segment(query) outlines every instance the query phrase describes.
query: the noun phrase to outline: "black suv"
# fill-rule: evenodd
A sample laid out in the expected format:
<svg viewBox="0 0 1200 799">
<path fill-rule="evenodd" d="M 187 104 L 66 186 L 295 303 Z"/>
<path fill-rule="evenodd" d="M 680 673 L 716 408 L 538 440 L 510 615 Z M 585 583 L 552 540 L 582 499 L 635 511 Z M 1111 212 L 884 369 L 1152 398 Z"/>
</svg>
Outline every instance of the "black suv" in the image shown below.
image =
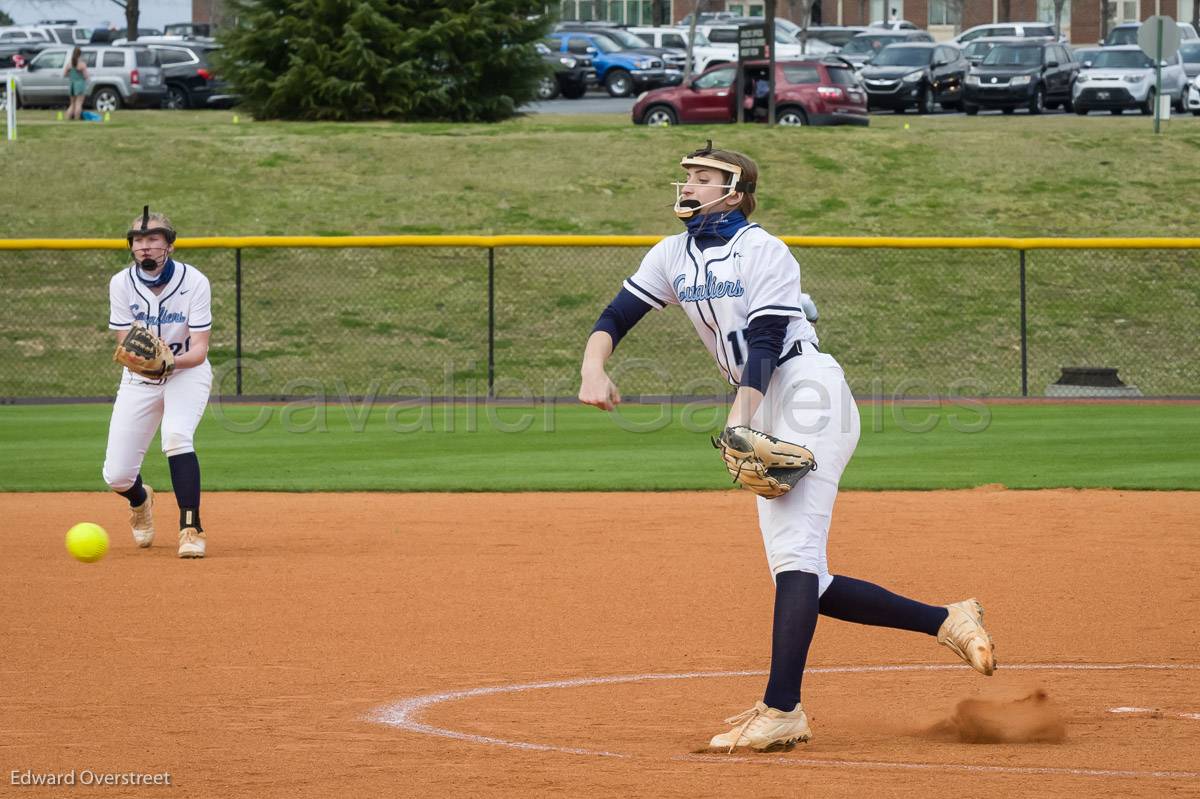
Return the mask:
<svg viewBox="0 0 1200 799">
<path fill-rule="evenodd" d="M 946 108 L 959 108 L 962 101 L 963 85 L 970 66 L 959 49 L 951 45 L 920 42 L 887 45 L 861 72 L 860 77 L 866 90 L 869 110 L 890 109 L 902 114 L 908 107 L 914 107 L 922 114 L 933 112 L 938 101 Z"/>
<path fill-rule="evenodd" d="M 546 45 L 538 42 L 536 48 L 548 71 L 539 81 L 536 90 L 538 100 L 546 101 L 556 99 L 560 94 L 567 99 L 578 99 L 585 94 L 589 86 L 596 84 L 597 75 L 590 58 L 584 55 L 566 54 L 553 51 Z"/>
<path fill-rule="evenodd" d="M 209 103 L 216 97 L 229 97 L 223 83 L 216 78 L 210 57 L 220 47 L 215 44 L 179 41 L 167 43 L 149 43 L 145 45 L 157 53 L 163 68 L 164 78 L 167 85 L 167 96 L 162 105 L 166 108 L 176 110 L 192 108 L 205 108 L 219 103 Z"/>
<path fill-rule="evenodd" d="M 837 52 L 838 56 L 850 62 L 858 69 L 878 55 L 884 48 L 892 44 L 914 42 L 934 42 L 933 37 L 925 31 L 871 29 L 854 36 Z"/>
<path fill-rule="evenodd" d="M 1008 115 L 1018 108 L 1027 108 L 1032 115 L 1057 106 L 1070 110 L 1072 88 L 1080 67 L 1066 47 L 1055 42 L 1015 38 L 996 44 L 979 65 L 973 68 L 967 78 L 964 109 L 968 115 L 974 115 L 982 108 L 998 108 Z"/>
</svg>

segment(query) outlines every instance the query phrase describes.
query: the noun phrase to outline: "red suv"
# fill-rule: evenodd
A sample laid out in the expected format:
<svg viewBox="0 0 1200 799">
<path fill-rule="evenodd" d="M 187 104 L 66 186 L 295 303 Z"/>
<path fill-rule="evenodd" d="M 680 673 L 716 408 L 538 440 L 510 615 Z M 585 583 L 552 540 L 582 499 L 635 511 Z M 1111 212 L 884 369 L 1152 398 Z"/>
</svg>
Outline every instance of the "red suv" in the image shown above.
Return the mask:
<svg viewBox="0 0 1200 799">
<path fill-rule="evenodd" d="M 776 122 L 782 125 L 869 125 L 867 99 L 851 65 L 835 57 L 821 60 L 782 61 L 775 64 L 775 88 Z M 687 84 L 656 89 L 640 95 L 632 108 L 632 120 L 635 124 L 668 125 L 687 123 L 728 123 L 736 120 L 735 94 L 737 65 L 726 64 L 711 68 Z M 743 95 L 744 117 L 747 121 L 766 121 L 768 61 L 744 62 L 745 75 Z"/>
</svg>

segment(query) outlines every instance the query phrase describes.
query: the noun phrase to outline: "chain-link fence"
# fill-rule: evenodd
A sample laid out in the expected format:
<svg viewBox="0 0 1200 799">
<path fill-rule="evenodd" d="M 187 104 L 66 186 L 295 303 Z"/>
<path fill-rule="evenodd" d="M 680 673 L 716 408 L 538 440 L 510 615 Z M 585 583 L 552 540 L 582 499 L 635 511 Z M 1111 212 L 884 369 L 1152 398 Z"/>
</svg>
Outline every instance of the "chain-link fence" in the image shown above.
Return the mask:
<svg viewBox="0 0 1200 799">
<path fill-rule="evenodd" d="M 196 265 L 212 283 L 214 324 L 210 357 L 217 374 L 214 394 L 265 398 L 362 396 L 551 398 L 574 396 L 583 346 L 599 312 L 638 265 L 649 245 L 644 238 L 530 239 L 492 242 L 429 237 L 419 246 L 296 246 L 297 240 L 226 240 L 230 248 L 181 248 L 176 259 Z M 1116 369 L 1128 395 L 1200 396 L 1200 240 L 1157 242 L 1048 242 L 788 239 L 801 266 L 803 285 L 819 306 L 821 348 L 839 358 L 858 396 L 1041 396 L 1072 366 Z M 108 361 L 114 336 L 107 328 L 108 280 L 128 262 L 123 249 L 17 249 L 8 241 L 0 252 L 3 310 L 0 314 L 0 399 L 114 396 L 118 369 Z M 610 368 L 624 395 L 714 396 L 729 392 L 682 312 L 651 312 L 616 350 Z"/>
</svg>

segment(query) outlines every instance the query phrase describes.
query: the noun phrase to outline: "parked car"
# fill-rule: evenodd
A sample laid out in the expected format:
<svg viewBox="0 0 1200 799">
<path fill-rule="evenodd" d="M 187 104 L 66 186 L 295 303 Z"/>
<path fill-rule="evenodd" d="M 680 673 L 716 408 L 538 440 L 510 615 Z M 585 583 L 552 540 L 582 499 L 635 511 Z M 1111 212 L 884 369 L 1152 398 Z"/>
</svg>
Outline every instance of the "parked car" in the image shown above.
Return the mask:
<svg viewBox="0 0 1200 799">
<path fill-rule="evenodd" d="M 44 31 L 23 26 L 0 27 L 0 44 L 27 43 L 55 43 L 50 35 Z"/>
<path fill-rule="evenodd" d="M 597 82 L 597 74 L 589 57 L 585 56 L 565 55 L 551 50 L 546 44 L 536 43 L 536 49 L 548 68 L 548 73 L 542 77 L 538 84 L 536 93 L 539 100 L 547 101 L 562 96 L 568 99 L 577 99 L 583 96 L 589 87 Z"/>
<path fill-rule="evenodd" d="M 983 37 L 1051 38 L 1057 40 L 1057 35 L 1052 24 L 1041 22 L 1013 22 L 1009 23 L 995 23 L 979 25 L 969 28 L 953 38 L 952 43 L 962 47 L 973 40 Z"/>
<path fill-rule="evenodd" d="M 933 113 L 937 102 L 948 108 L 961 107 L 964 83 L 971 66 L 959 50 L 951 45 L 922 42 L 891 44 L 882 50 L 859 75 L 866 92 L 870 110 L 889 109 L 902 114 L 908 107 L 915 107 L 921 114 Z"/>
<path fill-rule="evenodd" d="M 836 48 L 841 48 L 852 38 L 859 33 L 865 32 L 869 29 L 864 26 L 831 26 L 820 25 L 808 27 L 808 36 L 825 42 Z"/>
<path fill-rule="evenodd" d="M 562 23 L 555 30 L 570 32 L 574 31 L 593 32 L 607 37 L 616 43 L 627 52 L 647 55 L 661 60 L 667 73 L 666 81 L 667 85 L 676 85 L 681 81 L 686 59 L 686 49 L 660 47 L 648 44 L 632 32 L 613 26 L 602 27 L 598 26 L 585 27 L 582 23 Z"/>
<path fill-rule="evenodd" d="M 781 43 L 792 44 L 801 44 L 804 36 L 801 58 L 809 58 L 815 56 L 822 56 L 836 52 L 837 47 L 809 34 L 805 34 L 800 25 L 785 17 L 776 17 L 775 21 L 777 36 Z M 760 17 L 747 17 L 743 16 L 723 21 L 725 25 L 731 24 L 739 26 L 750 24 L 762 24 L 764 20 Z M 780 32 L 783 36 L 779 37 Z"/>
<path fill-rule="evenodd" d="M 1200 74 L 1200 41 L 1188 41 L 1182 43 L 1179 49 L 1179 53 L 1182 60 L 1185 73 L 1189 78 L 1194 78 Z"/>
<path fill-rule="evenodd" d="M 775 72 L 776 121 L 782 125 L 870 125 L 866 99 L 849 64 L 840 59 L 777 61 Z M 690 123 L 729 123 L 736 120 L 736 65 L 723 65 L 710 69 L 684 86 L 657 89 L 640 95 L 631 111 L 634 124 L 667 125 Z M 748 78 L 755 74 L 767 74 L 768 61 L 749 61 L 743 65 Z M 743 95 L 742 102 L 754 101 L 751 95 Z M 752 88 L 754 82 L 747 78 L 745 85 Z"/>
<path fill-rule="evenodd" d="M 881 20 L 875 20 L 870 23 L 869 28 L 898 31 L 903 30 L 920 30 L 919 26 L 912 22 L 907 20 L 897 19 L 887 21 Z"/>
<path fill-rule="evenodd" d="M 545 42 L 551 49 L 564 55 L 580 55 L 591 57 L 599 83 L 604 85 L 610 95 L 617 97 L 631 95 L 635 90 L 653 88 L 663 85 L 667 79 L 663 61 L 643 54 L 626 52 L 612 40 L 602 35 L 577 32 L 551 33 Z"/>
<path fill-rule="evenodd" d="M 101 111 L 111 111 L 123 107 L 160 107 L 167 93 L 163 73 L 156 53 L 146 47 L 82 46 L 81 53 L 89 72 L 86 105 Z M 21 105 L 38 106 L 66 105 L 70 88 L 67 78 L 63 76 L 63 67 L 71 50 L 56 46 L 42 51 L 22 70 L 7 70 L 15 77 L 18 100 Z"/>
<path fill-rule="evenodd" d="M 174 35 L 180 36 L 191 39 L 202 38 L 211 38 L 213 35 L 213 25 L 210 23 L 200 23 L 184 22 L 168 24 L 164 27 L 164 34 L 169 36 Z"/>
<path fill-rule="evenodd" d="M 907 42 L 933 42 L 932 36 L 925 31 L 895 31 L 873 30 L 856 35 L 838 51 L 838 55 L 852 63 L 855 67 L 859 69 L 887 46 L 893 44 Z"/>
<path fill-rule="evenodd" d="M 1084 115 L 1093 110 L 1108 110 L 1114 114 L 1121 114 L 1124 110 L 1137 108 L 1144 114 L 1153 114 L 1156 94 L 1156 68 L 1153 60 L 1136 45 L 1106 46 L 1094 60 L 1091 67 L 1080 72 L 1075 84 L 1073 97 L 1076 114 Z M 1187 80 L 1178 52 L 1164 61 L 1161 69 L 1162 91 L 1179 110 L 1184 110 L 1186 102 Z"/>
<path fill-rule="evenodd" d="M 963 109 L 969 115 L 977 114 L 981 108 L 998 108 L 1009 115 L 1019 108 L 1025 108 L 1032 114 L 1038 114 L 1047 108 L 1063 107 L 1069 109 L 1072 99 L 1072 89 L 1080 68 L 1066 46 L 1053 41 L 1013 38 L 994 46 L 978 67 L 973 67 L 967 78 Z"/>
<path fill-rule="evenodd" d="M 1193 115 L 1200 116 L 1200 76 L 1196 76 L 1189 84 L 1186 99 L 1186 108 L 1191 111 Z"/>
<path fill-rule="evenodd" d="M 1130 22 L 1114 26 L 1101 44 L 1106 47 L 1125 45 L 1138 45 L 1138 34 L 1142 25 L 1142 22 Z M 1177 22 L 1181 42 L 1200 39 L 1195 28 L 1189 23 Z"/>
<path fill-rule="evenodd" d="M 89 38 L 89 42 L 93 44 L 111 44 L 120 39 L 128 39 L 128 32 L 127 28 L 112 29 L 98 28 L 93 30 Z M 138 37 L 162 36 L 164 31 L 153 28 L 139 28 L 137 29 Z"/>
<path fill-rule="evenodd" d="M 726 45 L 714 45 L 697 29 L 693 46 L 693 74 L 698 74 L 713 66 L 728 63 L 736 62 L 738 55 L 736 46 Z M 687 30 L 670 27 L 629 27 L 629 31 L 652 46 L 659 47 L 681 49 L 686 55 L 687 43 Z"/>
<path fill-rule="evenodd" d="M 6 42 L 0 43 L 0 69 L 20 69 L 25 67 L 30 60 L 42 50 L 55 45 L 44 41 L 37 41 L 33 42 Z"/>
<path fill-rule="evenodd" d="M 698 30 L 702 30 L 710 41 L 715 44 L 722 44 L 737 47 L 739 25 L 722 23 L 698 26 Z M 782 60 L 810 58 L 812 54 L 807 55 L 802 54 L 800 45 L 788 34 L 781 28 L 777 27 L 775 32 L 776 52 L 776 58 Z"/>
</svg>

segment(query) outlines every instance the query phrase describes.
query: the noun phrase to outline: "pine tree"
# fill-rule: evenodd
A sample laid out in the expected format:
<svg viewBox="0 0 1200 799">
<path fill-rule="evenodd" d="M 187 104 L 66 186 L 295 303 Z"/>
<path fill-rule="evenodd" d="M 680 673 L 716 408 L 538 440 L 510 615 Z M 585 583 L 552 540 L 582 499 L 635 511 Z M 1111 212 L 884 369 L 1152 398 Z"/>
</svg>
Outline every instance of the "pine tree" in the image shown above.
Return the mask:
<svg viewBox="0 0 1200 799">
<path fill-rule="evenodd" d="M 233 0 L 230 17 L 238 23 L 222 32 L 221 73 L 232 83 L 247 108 L 258 118 L 325 120 L 354 120 L 378 118 L 413 120 L 494 121 L 513 116 L 517 107 L 533 98 L 536 81 L 545 70 L 534 46 L 549 26 L 541 0 Z"/>
</svg>

